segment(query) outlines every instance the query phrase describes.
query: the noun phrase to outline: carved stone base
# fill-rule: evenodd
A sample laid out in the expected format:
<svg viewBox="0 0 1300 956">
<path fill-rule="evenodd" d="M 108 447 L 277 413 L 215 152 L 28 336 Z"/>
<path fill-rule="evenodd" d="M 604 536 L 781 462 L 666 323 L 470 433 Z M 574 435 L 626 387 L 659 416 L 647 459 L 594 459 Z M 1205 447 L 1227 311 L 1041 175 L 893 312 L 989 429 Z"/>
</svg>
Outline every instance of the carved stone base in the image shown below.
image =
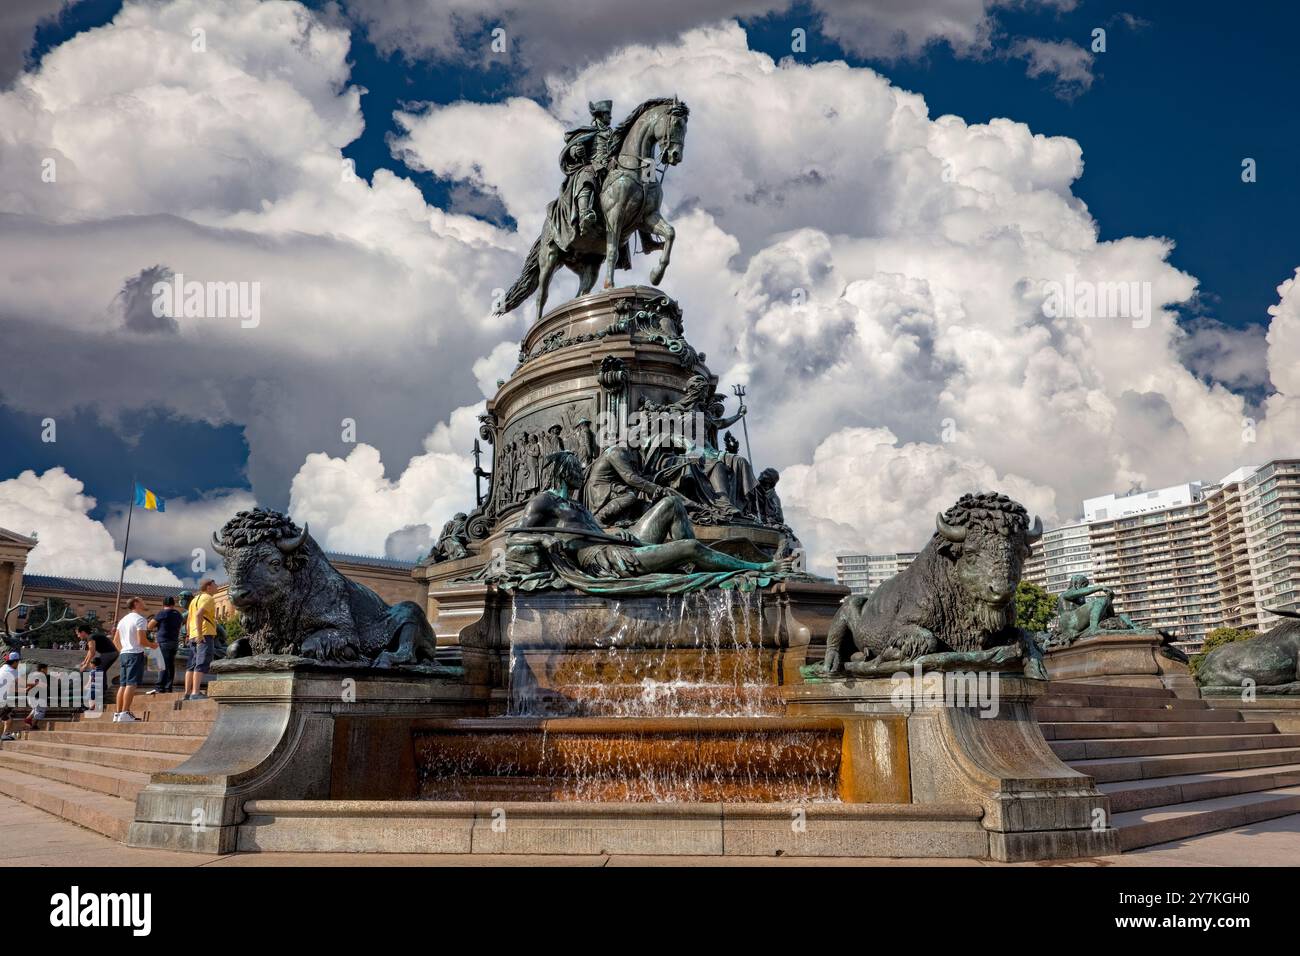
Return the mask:
<svg viewBox="0 0 1300 956">
<path fill-rule="evenodd" d="M 1050 680 L 1074 683 L 1089 683 L 1173 690 L 1179 698 L 1196 698 L 1198 694 L 1186 665 L 1166 657 L 1162 651 L 1162 639 L 1159 633 L 1140 631 L 1082 637 L 1070 646 L 1050 649 L 1044 657 Z"/>
<path fill-rule="evenodd" d="M 226 664 L 226 672 L 209 684 L 208 693 L 217 704 L 217 718 L 204 744 L 183 765 L 154 775 L 137 799 L 136 814 L 127 836 L 128 845 L 222 854 L 235 850 L 245 801 L 256 799 L 323 799 L 364 794 L 366 780 L 398 773 L 401 748 L 352 744 L 337 732 L 336 717 L 380 717 L 479 716 L 485 707 L 470 688 L 446 679 L 387 671 L 326 669 L 300 661 L 274 669 Z"/>
<path fill-rule="evenodd" d="M 952 674 L 898 679 L 839 680 L 785 687 L 789 714 L 876 713 L 907 714 L 910 787 L 914 804 L 976 803 L 983 808 L 982 825 L 989 835 L 989 856 L 1006 862 L 1106 855 L 1119 852 L 1116 831 L 1109 827 L 1109 805 L 1091 778 L 1064 765 L 1050 749 L 1031 710 L 1032 701 L 1045 691 L 1045 683 L 1003 674 L 971 675 L 971 682 Z"/>
<path fill-rule="evenodd" d="M 798 681 L 810 641 L 825 634 L 846 589 L 826 581 L 784 581 L 751 594 L 713 591 L 684 596 L 615 598 L 565 590 L 510 594 L 484 584 L 445 584 L 430 591 L 441 609 L 436 627 L 441 641 L 445 633 L 460 645 L 467 683 L 491 690 L 497 712 L 520 712 L 520 701 L 532 694 L 556 706 L 550 713 L 599 712 L 563 707 L 564 697 L 581 704 L 581 695 L 593 689 L 610 698 L 621 688 L 643 688 L 645 683 L 709 685 L 764 689 Z"/>
</svg>

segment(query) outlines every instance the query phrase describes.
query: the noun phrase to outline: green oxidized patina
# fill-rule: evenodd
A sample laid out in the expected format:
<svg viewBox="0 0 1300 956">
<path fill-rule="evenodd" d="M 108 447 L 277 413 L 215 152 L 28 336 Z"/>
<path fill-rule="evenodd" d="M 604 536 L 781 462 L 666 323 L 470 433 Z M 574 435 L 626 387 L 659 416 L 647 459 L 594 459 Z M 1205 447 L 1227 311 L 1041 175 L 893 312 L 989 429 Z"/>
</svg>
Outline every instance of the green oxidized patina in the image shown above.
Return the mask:
<svg viewBox="0 0 1300 956">
<path fill-rule="evenodd" d="M 686 508 L 678 494 L 663 494 L 632 527 L 608 534 L 575 495 L 583 480 L 583 468 L 573 452 L 561 451 L 547 456 L 546 462 L 551 474 L 550 488 L 532 497 L 517 524 L 508 531 L 508 547 L 486 567 L 481 578 L 509 592 L 571 587 L 586 593 L 615 596 L 680 594 L 712 588 L 748 592 L 791 576 L 793 560 L 786 558 L 763 562 L 745 560 L 707 546 L 695 537 Z"/>
<path fill-rule="evenodd" d="M 1113 604 L 1114 590 L 1106 586 L 1092 584 L 1085 575 L 1075 575 L 1070 580 L 1068 589 L 1059 596 L 1057 606 L 1057 618 L 1048 639 L 1048 647 L 1069 646 L 1082 637 L 1097 634 L 1141 630 L 1128 616 L 1115 611 Z"/>
</svg>

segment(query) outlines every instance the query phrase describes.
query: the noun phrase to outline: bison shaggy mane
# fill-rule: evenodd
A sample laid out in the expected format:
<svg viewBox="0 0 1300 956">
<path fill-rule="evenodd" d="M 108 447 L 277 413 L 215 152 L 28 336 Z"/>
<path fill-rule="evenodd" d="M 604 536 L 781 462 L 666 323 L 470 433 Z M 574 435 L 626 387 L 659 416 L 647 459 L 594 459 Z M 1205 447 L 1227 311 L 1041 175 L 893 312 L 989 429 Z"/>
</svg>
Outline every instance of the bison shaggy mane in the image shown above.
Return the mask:
<svg viewBox="0 0 1300 956">
<path fill-rule="evenodd" d="M 257 508 L 238 512 L 223 525 L 219 533 L 219 542 L 223 548 L 244 548 L 264 542 L 274 542 L 287 538 L 294 538 L 301 534 L 301 529 L 285 514 L 270 509 Z"/>
<path fill-rule="evenodd" d="M 1005 536 L 1024 534 L 1031 527 L 1028 512 L 1022 505 L 1003 494 L 992 492 L 963 494 L 943 515 L 944 523 L 955 528 L 977 529 L 987 533 L 995 533 Z"/>
</svg>

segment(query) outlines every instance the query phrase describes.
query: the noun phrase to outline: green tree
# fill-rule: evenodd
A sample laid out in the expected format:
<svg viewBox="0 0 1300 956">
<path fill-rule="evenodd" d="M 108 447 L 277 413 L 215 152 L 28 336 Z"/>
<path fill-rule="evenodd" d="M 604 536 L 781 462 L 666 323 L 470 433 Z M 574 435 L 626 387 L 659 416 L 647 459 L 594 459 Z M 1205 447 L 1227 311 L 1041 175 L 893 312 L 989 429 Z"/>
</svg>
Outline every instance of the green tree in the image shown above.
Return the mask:
<svg viewBox="0 0 1300 956">
<path fill-rule="evenodd" d="M 1209 631 L 1201 651 L 1189 658 L 1189 668 L 1194 678 L 1204 659 L 1208 653 L 1218 647 L 1243 640 L 1247 640 L 1258 636 L 1258 632 L 1251 630 L 1229 627 L 1219 627 Z"/>
<path fill-rule="evenodd" d="M 221 621 L 224 628 L 227 644 L 245 635 L 245 630 L 243 626 L 241 616 L 237 613 L 231 613 Z"/>
<path fill-rule="evenodd" d="M 1056 597 L 1038 585 L 1022 580 L 1017 587 L 1014 597 L 1016 615 L 1015 620 L 1017 625 L 1025 630 L 1036 631 L 1045 631 L 1056 612 Z"/>
</svg>

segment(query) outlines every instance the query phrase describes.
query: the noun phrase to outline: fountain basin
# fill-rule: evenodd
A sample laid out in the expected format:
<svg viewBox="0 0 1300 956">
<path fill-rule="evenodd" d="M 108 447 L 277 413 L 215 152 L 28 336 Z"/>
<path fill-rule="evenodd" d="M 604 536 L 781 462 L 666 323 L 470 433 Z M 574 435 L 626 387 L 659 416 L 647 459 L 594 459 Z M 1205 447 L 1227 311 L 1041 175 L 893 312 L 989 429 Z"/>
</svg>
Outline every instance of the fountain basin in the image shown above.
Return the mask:
<svg viewBox="0 0 1300 956">
<path fill-rule="evenodd" d="M 412 722 L 410 730 L 421 799 L 449 801 L 502 800 L 526 801 L 697 802 L 872 802 L 905 803 L 910 800 L 904 718 L 894 715 L 871 717 L 726 717 L 429 719 Z"/>
</svg>

